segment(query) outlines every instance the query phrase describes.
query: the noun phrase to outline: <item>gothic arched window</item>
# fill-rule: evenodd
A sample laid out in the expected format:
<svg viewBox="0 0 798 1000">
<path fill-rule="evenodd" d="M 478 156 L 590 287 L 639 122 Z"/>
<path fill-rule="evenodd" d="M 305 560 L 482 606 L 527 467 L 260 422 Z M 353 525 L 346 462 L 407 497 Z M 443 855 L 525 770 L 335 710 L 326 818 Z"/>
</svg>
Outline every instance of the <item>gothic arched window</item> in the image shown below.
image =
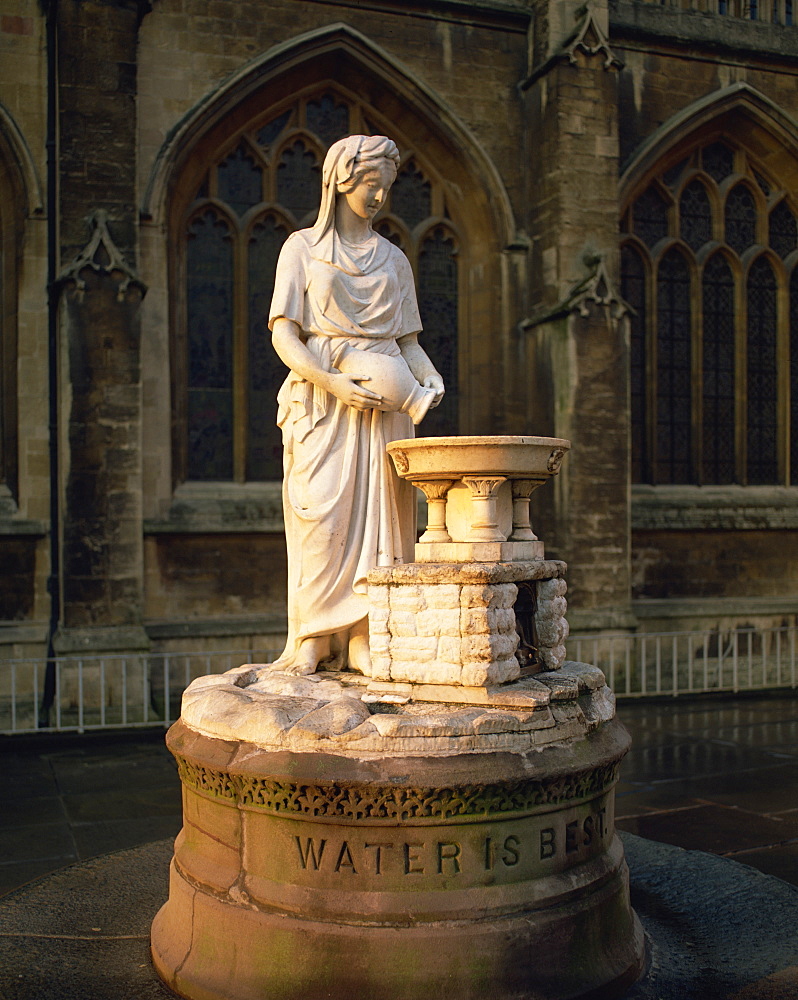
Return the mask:
<svg viewBox="0 0 798 1000">
<path fill-rule="evenodd" d="M 6 161 L 4 145 L 0 143 L 0 508 L 5 498 L 16 498 L 18 478 L 17 447 L 17 303 L 18 258 L 23 227 L 25 196 L 12 160 Z"/>
<path fill-rule="evenodd" d="M 631 321 L 632 474 L 635 482 L 682 484 L 798 484 L 798 216 L 794 199 L 748 152 L 723 138 L 682 151 L 639 185 L 623 215 L 621 263 L 623 295 L 636 312 Z"/>
<path fill-rule="evenodd" d="M 321 167 L 328 145 L 347 134 L 381 132 L 370 122 L 368 109 L 352 96 L 327 87 L 278 107 L 247 124 L 221 147 L 205 151 L 205 165 L 194 173 L 196 187 L 177 221 L 180 300 L 175 313 L 174 387 L 175 397 L 175 480 L 248 482 L 280 479 L 282 472 L 281 438 L 276 423 L 276 394 L 287 371 L 273 350 L 266 325 L 277 257 L 289 233 L 314 223 L 320 199 Z M 404 250 L 417 274 L 423 344 L 443 376 L 448 390 L 442 405 L 426 417 L 425 434 L 458 433 L 457 340 L 459 313 L 458 236 L 451 220 L 441 180 L 417 152 L 401 148 L 402 164 L 387 204 L 374 226 Z"/>
</svg>

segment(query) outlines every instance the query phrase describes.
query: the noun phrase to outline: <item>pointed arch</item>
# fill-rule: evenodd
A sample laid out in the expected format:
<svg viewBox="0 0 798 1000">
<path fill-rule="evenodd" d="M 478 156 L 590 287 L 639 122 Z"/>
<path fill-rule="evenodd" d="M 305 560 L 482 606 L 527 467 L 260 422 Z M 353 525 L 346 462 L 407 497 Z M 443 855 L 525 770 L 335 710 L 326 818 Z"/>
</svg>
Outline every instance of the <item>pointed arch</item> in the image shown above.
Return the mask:
<svg viewBox="0 0 798 1000">
<path fill-rule="evenodd" d="M 281 471 L 279 435 L 271 415 L 265 383 L 269 367 L 258 353 L 257 338 L 269 339 L 250 314 L 271 295 L 273 265 L 262 271 L 257 289 L 248 260 L 262 251 L 265 261 L 274 249 L 265 234 L 254 243 L 247 233 L 248 223 L 269 205 L 278 206 L 292 229 L 311 225 L 317 209 L 321 162 L 330 143 L 342 135 L 360 132 L 390 134 L 404 157 L 398 184 L 386 208 L 402 224 L 388 235 L 405 241 L 410 264 L 417 268 L 423 250 L 432 255 L 425 233 L 432 222 L 444 226 L 451 239 L 437 247 L 438 283 L 417 277 L 425 341 L 448 377 L 446 402 L 428 417 L 427 433 L 469 431 L 485 426 L 491 404 L 476 380 L 476 371 L 491 355 L 484 329 L 500 326 L 501 251 L 514 236 L 514 223 L 504 187 L 484 151 L 453 114 L 393 59 L 358 32 L 344 25 L 333 25 L 274 48 L 222 85 L 179 124 L 164 144 L 150 180 L 144 210 L 168 233 L 173 417 L 172 454 L 173 485 L 202 477 L 189 452 L 192 447 L 190 357 L 187 319 L 191 311 L 183 257 L 192 205 L 220 200 L 228 205 L 234 245 L 232 420 L 221 421 L 221 405 L 210 406 L 210 393 L 196 391 L 197 413 L 208 419 L 205 437 L 221 455 L 232 456 L 232 467 L 209 477 L 238 483 L 275 480 Z M 253 426 L 269 425 L 259 444 L 253 440 Z M 221 192 L 220 163 L 228 169 L 227 192 Z M 251 386 L 253 370 L 259 369 L 257 394 Z M 209 471 L 222 464 L 207 461 Z"/>
<path fill-rule="evenodd" d="M 0 501 L 6 489 L 13 498 L 17 492 L 17 392 L 18 286 L 23 237 L 26 219 L 32 212 L 42 212 L 41 188 L 30 152 L 22 134 L 8 111 L 0 103 Z"/>
<path fill-rule="evenodd" d="M 19 201 L 17 210 L 24 215 L 41 214 L 44 210 L 43 190 L 31 152 L 22 133 L 8 110 L 0 102 L 0 170 L 6 179 L 6 183 L 13 186 L 15 196 Z"/>
<path fill-rule="evenodd" d="M 647 435 L 655 460 L 636 476 L 656 482 L 771 484 L 789 482 L 798 425 L 791 416 L 798 403 L 788 268 L 798 255 L 798 124 L 781 108 L 746 83 L 738 83 L 699 100 L 656 130 L 637 151 L 621 176 L 622 224 L 627 245 L 634 239 L 658 277 L 650 287 L 657 304 L 646 302 L 646 343 L 650 346 L 646 390 L 657 406 L 649 405 Z M 679 236 L 688 247 L 689 285 L 673 254 Z M 685 434 L 689 412 L 693 421 L 692 435 Z M 676 214 L 668 209 L 669 198 L 679 207 Z"/>
<path fill-rule="evenodd" d="M 209 130 L 228 119 L 231 129 L 239 127 L 248 107 L 268 94 L 268 104 L 276 104 L 287 92 L 286 83 L 300 76 L 306 85 L 328 77 L 342 82 L 348 68 L 356 67 L 370 79 L 386 102 L 385 116 L 401 134 L 415 118 L 426 124 L 424 139 L 434 147 L 427 152 L 432 160 L 440 157 L 446 161 L 446 171 L 453 185 L 479 185 L 484 203 L 480 208 L 491 217 L 492 227 L 496 229 L 502 247 L 514 240 L 517 231 L 510 201 L 495 165 L 472 133 L 446 103 L 391 54 L 351 26 L 338 22 L 297 36 L 268 50 L 239 70 L 199 102 L 170 132 L 155 159 L 142 204 L 142 214 L 157 223 L 165 221 L 171 179 L 177 174 L 197 142 Z"/>
<path fill-rule="evenodd" d="M 734 136 L 737 142 L 763 150 L 759 158 L 766 170 L 775 173 L 786 187 L 798 188 L 798 122 L 776 103 L 746 82 L 738 82 L 701 98 L 672 117 L 652 133 L 635 151 L 623 170 L 619 184 L 621 202 L 625 203 L 631 194 L 652 172 L 667 169 L 683 155 L 683 150 L 693 136 L 698 141 L 707 141 L 711 132 L 719 139 L 724 135 Z"/>
</svg>

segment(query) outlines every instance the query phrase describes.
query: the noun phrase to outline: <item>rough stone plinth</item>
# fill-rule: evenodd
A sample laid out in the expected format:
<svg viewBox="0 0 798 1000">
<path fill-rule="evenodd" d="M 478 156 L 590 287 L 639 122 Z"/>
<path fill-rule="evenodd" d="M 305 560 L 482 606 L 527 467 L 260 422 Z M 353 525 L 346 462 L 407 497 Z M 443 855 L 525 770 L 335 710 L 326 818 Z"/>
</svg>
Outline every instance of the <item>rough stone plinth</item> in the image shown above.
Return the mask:
<svg viewBox="0 0 798 1000">
<path fill-rule="evenodd" d="M 248 665 L 220 674 L 197 678 L 184 693 L 181 719 L 195 732 L 218 740 L 242 740 L 265 749 L 351 751 L 361 753 L 458 753 L 466 750 L 518 752 L 584 736 L 614 717 L 615 699 L 601 671 L 592 665 L 568 660 L 560 670 L 545 672 L 505 685 L 470 689 L 439 685 L 381 683 L 355 673 L 320 672 L 300 678 L 259 665 Z"/>
<path fill-rule="evenodd" d="M 515 654 L 519 643 L 519 628 L 515 612 L 520 583 L 532 584 L 535 594 L 535 628 L 537 635 L 537 659 L 544 669 L 557 669 L 565 659 L 564 641 L 567 636 L 565 563 L 549 560 L 508 563 L 417 563 L 373 570 L 369 575 L 369 617 L 372 678 L 384 681 L 473 687 L 497 685 L 519 678 L 522 669 Z"/>
</svg>

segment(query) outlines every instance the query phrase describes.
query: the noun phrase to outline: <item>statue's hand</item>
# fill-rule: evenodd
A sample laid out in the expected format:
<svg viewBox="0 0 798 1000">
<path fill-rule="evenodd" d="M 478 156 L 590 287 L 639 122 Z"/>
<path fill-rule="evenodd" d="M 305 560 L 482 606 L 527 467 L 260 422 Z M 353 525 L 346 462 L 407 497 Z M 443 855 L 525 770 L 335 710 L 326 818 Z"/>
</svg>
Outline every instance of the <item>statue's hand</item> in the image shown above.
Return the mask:
<svg viewBox="0 0 798 1000">
<path fill-rule="evenodd" d="M 429 388 L 434 390 L 436 394 L 430 408 L 436 407 L 441 401 L 445 392 L 444 384 L 442 378 L 437 373 L 426 377 L 423 384 L 424 388 Z"/>
<path fill-rule="evenodd" d="M 358 383 L 370 381 L 370 377 L 346 373 L 330 373 L 328 383 L 325 387 L 334 395 L 347 405 L 362 411 L 377 408 L 382 401 L 382 396 Z"/>
</svg>

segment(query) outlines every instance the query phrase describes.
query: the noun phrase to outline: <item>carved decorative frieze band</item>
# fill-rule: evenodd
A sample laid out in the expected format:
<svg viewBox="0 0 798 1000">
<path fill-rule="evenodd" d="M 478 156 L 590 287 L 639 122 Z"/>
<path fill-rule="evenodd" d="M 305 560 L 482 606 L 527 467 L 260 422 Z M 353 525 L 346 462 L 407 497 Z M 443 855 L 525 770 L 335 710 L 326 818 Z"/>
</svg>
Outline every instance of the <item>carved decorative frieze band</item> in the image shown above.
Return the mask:
<svg viewBox="0 0 798 1000">
<path fill-rule="evenodd" d="M 310 818 L 358 821 L 386 820 L 395 822 L 421 820 L 448 821 L 470 817 L 507 816 L 526 813 L 540 806 L 560 804 L 595 796 L 609 790 L 617 779 L 619 761 L 595 768 L 562 776 L 494 784 L 457 787 L 427 787 L 413 788 L 371 784 L 354 785 L 301 783 L 261 777 L 230 774 L 177 757 L 180 779 L 186 787 L 239 806 L 254 807 L 273 813 Z"/>
</svg>

